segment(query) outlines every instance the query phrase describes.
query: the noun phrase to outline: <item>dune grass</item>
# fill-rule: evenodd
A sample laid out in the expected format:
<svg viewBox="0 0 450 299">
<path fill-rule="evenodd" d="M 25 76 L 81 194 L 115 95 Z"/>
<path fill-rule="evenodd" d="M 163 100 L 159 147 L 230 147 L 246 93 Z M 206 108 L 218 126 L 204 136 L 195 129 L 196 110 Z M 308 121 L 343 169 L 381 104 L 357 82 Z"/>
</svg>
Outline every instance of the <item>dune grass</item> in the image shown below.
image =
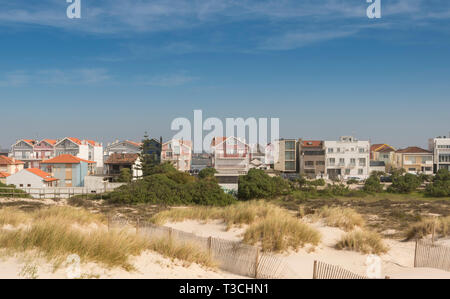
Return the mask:
<svg viewBox="0 0 450 299">
<path fill-rule="evenodd" d="M 343 249 L 360 252 L 366 254 L 381 254 L 385 253 L 389 250 L 387 246 L 383 243 L 381 236 L 377 233 L 372 231 L 366 230 L 355 230 L 345 234 L 341 239 L 336 245 L 336 249 L 343 250 Z"/>
<path fill-rule="evenodd" d="M 202 221 L 215 220 L 223 220 L 226 224 L 228 229 L 237 225 L 250 224 L 259 219 L 266 217 L 272 210 L 281 208 L 261 200 L 257 201 L 240 202 L 226 207 L 202 207 L 180 208 L 175 208 L 158 213 L 149 220 L 155 224 L 162 225 L 168 221 L 179 222 L 186 220 L 198 220 Z"/>
<path fill-rule="evenodd" d="M 223 220 L 228 229 L 245 224 L 249 225 L 244 235 L 243 241 L 249 245 L 260 244 L 264 251 L 270 251 L 279 252 L 287 250 L 291 248 L 295 250 L 307 244 L 317 245 L 320 241 L 321 237 L 319 232 L 304 223 L 286 210 L 275 205 L 262 200 L 256 201 L 241 202 L 225 207 L 207 207 L 177 208 L 161 212 L 150 219 L 153 223 L 161 225 L 169 221 L 180 222 L 186 220 L 198 220 L 202 221 L 215 220 Z"/>
<path fill-rule="evenodd" d="M 178 244 L 171 241 L 157 240 L 147 238 L 122 230 L 107 230 L 106 226 L 91 230 L 85 231 L 78 228 L 94 223 L 103 225 L 106 221 L 104 216 L 97 214 L 93 214 L 86 210 L 67 207 L 52 207 L 33 212 L 26 213 L 14 208 L 0 209 L 0 223 L 13 225 L 17 228 L 13 230 L 0 230 L 0 248 L 6 249 L 6 254 L 24 253 L 35 251 L 41 256 L 53 263 L 57 270 L 69 255 L 76 254 L 81 258 L 82 262 L 94 262 L 99 263 L 109 268 L 120 267 L 128 271 L 135 270 L 129 259 L 132 256 L 138 256 L 146 250 L 152 250 L 170 258 L 183 260 L 189 263 L 195 262 L 210 267 L 214 265 L 211 257 L 194 246 L 187 244 Z M 25 228 L 17 226 L 23 223 L 28 224 Z"/>
<path fill-rule="evenodd" d="M 346 231 L 350 231 L 357 227 L 363 227 L 365 224 L 363 217 L 354 210 L 350 208 L 337 207 L 333 207 L 323 206 L 320 210 L 316 211 L 315 216 L 318 217 L 323 218 L 326 225 L 340 228 Z"/>
<path fill-rule="evenodd" d="M 267 217 L 249 226 L 245 232 L 243 242 L 251 245 L 260 244 L 263 251 L 272 252 L 282 252 L 291 249 L 297 250 L 307 244 L 317 245 L 321 241 L 321 236 L 319 232 L 308 225 L 289 215 L 278 214 Z"/>
<path fill-rule="evenodd" d="M 426 218 L 418 222 L 411 224 L 406 233 L 406 239 L 409 240 L 416 238 L 422 238 L 433 233 L 433 222 L 435 226 L 436 237 L 445 237 L 450 236 L 450 216 L 445 217 L 440 217 L 435 219 L 433 218 Z"/>
<path fill-rule="evenodd" d="M 182 261 L 189 265 L 192 263 L 195 263 L 206 267 L 213 268 L 217 267 L 217 264 L 212 257 L 211 254 L 204 250 L 203 250 L 194 244 L 186 243 L 180 243 L 170 238 L 160 238 L 158 239 L 153 239 L 150 241 L 150 245 L 149 249 L 158 253 L 165 257 L 172 259 L 177 259 Z"/>
</svg>

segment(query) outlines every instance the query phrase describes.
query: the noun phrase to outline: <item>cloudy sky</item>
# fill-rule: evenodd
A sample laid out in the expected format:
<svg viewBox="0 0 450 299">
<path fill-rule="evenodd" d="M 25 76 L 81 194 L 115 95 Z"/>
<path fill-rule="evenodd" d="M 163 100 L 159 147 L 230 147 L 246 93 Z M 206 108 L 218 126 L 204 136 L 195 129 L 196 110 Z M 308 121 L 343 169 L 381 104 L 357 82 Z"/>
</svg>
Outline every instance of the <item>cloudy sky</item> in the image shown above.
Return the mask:
<svg viewBox="0 0 450 299">
<path fill-rule="evenodd" d="M 173 119 L 179 117 L 193 118 L 193 109 L 202 109 L 205 117 L 280 117 L 281 136 L 321 139 L 335 139 L 339 136 L 352 134 L 361 139 L 390 143 L 396 146 L 416 145 L 425 146 L 429 137 L 450 134 L 450 0 L 382 0 L 382 19 L 369 19 L 366 15 L 366 0 L 81 0 L 82 19 L 67 19 L 67 0 L 14 1 L 0 0 L 0 147 L 9 147 L 16 139 L 73 136 L 107 142 L 117 138 L 140 139 L 144 132 L 167 139 L 175 133 L 169 129 Z"/>
</svg>

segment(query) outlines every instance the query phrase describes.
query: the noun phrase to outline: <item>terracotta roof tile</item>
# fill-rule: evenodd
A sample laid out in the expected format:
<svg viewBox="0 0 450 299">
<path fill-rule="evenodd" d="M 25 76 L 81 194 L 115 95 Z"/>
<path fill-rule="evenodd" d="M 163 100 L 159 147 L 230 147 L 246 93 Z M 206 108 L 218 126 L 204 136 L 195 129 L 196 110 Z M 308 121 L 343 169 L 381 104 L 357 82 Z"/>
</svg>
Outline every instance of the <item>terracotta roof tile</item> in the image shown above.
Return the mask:
<svg viewBox="0 0 450 299">
<path fill-rule="evenodd" d="M 106 164 L 134 164 L 137 159 L 138 159 L 139 155 L 137 154 L 130 154 L 116 153 L 112 153 L 114 154 L 110 155 L 105 163 Z"/>
<path fill-rule="evenodd" d="M 0 178 L 5 178 L 10 176 L 10 174 L 5 172 L 0 172 Z"/>
<path fill-rule="evenodd" d="M 72 155 L 66 154 L 64 154 L 48 160 L 42 161 L 41 164 L 78 164 L 81 162 L 85 162 L 90 164 L 94 164 L 97 162 L 91 161 L 90 161 L 76 157 Z"/>
<path fill-rule="evenodd" d="M 302 147 L 322 147 L 323 142 L 322 141 L 312 140 L 305 140 L 303 141 L 302 142 Z"/>
<path fill-rule="evenodd" d="M 51 174 L 48 173 L 36 168 L 29 168 L 25 170 L 28 171 L 42 178 L 46 181 L 49 182 L 58 180 L 59 179 L 53 178 L 52 179 Z"/>
<path fill-rule="evenodd" d="M 409 147 L 404 149 L 400 149 L 395 152 L 399 153 L 432 153 L 432 152 L 418 147 L 412 146 L 414 147 Z"/>
<path fill-rule="evenodd" d="M 57 142 L 57 140 L 51 139 L 43 139 L 45 140 L 41 140 L 48 143 L 52 145 L 55 145 Z"/>
<path fill-rule="evenodd" d="M 23 164 L 25 163 L 19 160 L 16 160 L 16 159 L 4 156 L 0 156 L 0 165 L 16 165 Z"/>
</svg>

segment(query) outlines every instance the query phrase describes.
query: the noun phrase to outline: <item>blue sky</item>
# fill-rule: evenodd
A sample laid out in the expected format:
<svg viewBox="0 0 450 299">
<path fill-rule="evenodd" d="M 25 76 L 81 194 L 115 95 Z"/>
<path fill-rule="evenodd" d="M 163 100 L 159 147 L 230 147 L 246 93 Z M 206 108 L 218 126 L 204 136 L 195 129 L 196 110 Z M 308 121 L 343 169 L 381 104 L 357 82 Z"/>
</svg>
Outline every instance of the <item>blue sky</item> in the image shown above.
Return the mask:
<svg viewBox="0 0 450 299">
<path fill-rule="evenodd" d="M 429 137 L 450 134 L 450 0 L 382 0 L 382 19 L 367 19 L 365 0 L 148 0 L 82 0 L 82 19 L 72 21 L 66 17 L 66 0 L 16 1 L 0 0 L 0 92 L 1 112 L 0 147 L 7 147 L 17 139 L 74 136 L 107 142 L 117 138 L 140 139 L 145 130 L 153 136 L 169 138 L 175 133 L 170 130 L 171 121 L 177 117 L 193 118 L 193 109 L 202 109 L 205 117 L 280 117 L 281 136 L 321 139 L 335 139 L 342 135 L 354 134 L 361 139 L 390 143 L 399 147 L 413 145 L 425 146 Z"/>
</svg>

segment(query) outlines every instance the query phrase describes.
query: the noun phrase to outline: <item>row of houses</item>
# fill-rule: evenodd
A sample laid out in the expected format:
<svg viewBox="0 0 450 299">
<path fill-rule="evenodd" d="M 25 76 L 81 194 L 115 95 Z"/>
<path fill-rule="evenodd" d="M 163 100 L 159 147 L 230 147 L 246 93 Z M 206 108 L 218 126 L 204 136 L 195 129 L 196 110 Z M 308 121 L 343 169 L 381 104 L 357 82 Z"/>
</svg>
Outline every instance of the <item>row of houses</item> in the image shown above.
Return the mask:
<svg viewBox="0 0 450 299">
<path fill-rule="evenodd" d="M 217 176 L 224 185 L 236 184 L 239 176 L 245 174 L 252 168 L 261 169 L 275 173 L 281 173 L 287 176 L 303 174 L 311 178 L 346 179 L 355 178 L 365 179 L 374 171 L 388 171 L 393 168 L 402 168 L 411 173 L 420 173 L 431 174 L 442 168 L 450 169 L 450 136 L 429 139 L 429 150 L 414 146 L 401 149 L 397 149 L 387 144 L 372 144 L 368 141 L 361 141 L 351 136 L 344 136 L 335 141 L 291 139 L 282 139 L 265 147 L 250 145 L 242 138 L 232 137 L 213 137 L 211 144 L 211 154 L 192 154 L 192 142 L 187 140 L 171 140 L 164 143 L 160 140 L 150 139 L 146 147 L 149 154 L 155 155 L 162 162 L 171 162 L 179 171 L 195 173 L 206 167 L 213 167 L 218 171 Z M 67 187 L 83 187 L 87 176 L 97 176 L 104 180 L 111 180 L 119 175 L 122 168 L 129 168 L 134 178 L 141 177 L 139 154 L 143 147 L 143 143 L 126 140 L 112 142 L 103 149 L 102 144 L 91 140 L 81 140 L 70 136 L 59 140 L 45 139 L 41 141 L 29 140 L 19 140 L 12 146 L 8 157 L 0 155 L 0 181 L 23 187 L 50 186 Z M 31 183 L 23 180 L 32 176 L 36 177 Z M 10 177 L 20 172 L 18 176 Z"/>
</svg>

